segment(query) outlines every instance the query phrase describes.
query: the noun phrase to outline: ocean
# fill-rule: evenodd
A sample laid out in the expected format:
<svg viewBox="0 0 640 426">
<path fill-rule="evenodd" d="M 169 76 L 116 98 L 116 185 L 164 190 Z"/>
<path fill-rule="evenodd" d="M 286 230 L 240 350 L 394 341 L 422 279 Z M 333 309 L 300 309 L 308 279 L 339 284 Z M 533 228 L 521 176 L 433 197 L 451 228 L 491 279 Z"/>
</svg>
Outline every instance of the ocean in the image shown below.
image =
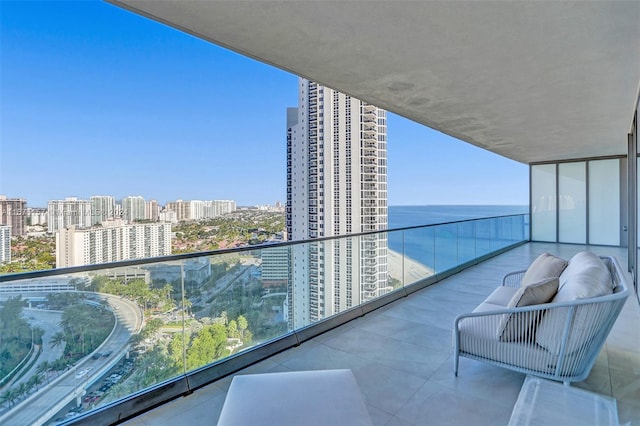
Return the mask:
<svg viewBox="0 0 640 426">
<path fill-rule="evenodd" d="M 414 226 L 441 223 L 468 219 L 497 216 L 528 213 L 528 206 L 524 205 L 427 205 L 423 206 L 389 206 L 388 211 L 388 228 L 391 229 Z"/>
<path fill-rule="evenodd" d="M 392 232 L 388 234 L 388 245 L 389 249 L 405 255 L 437 271 L 445 270 L 456 265 L 502 246 L 506 246 L 519 239 L 526 238 L 527 219 L 517 217 L 512 220 L 492 224 L 485 222 L 475 224 L 470 223 L 432 228 L 423 228 L 401 232 Z M 388 228 L 393 229 L 423 225 L 443 223 L 462 220 L 528 213 L 528 206 L 524 205 L 427 205 L 425 206 L 390 206 L 388 213 Z M 496 239 L 497 234 L 502 239 Z"/>
</svg>

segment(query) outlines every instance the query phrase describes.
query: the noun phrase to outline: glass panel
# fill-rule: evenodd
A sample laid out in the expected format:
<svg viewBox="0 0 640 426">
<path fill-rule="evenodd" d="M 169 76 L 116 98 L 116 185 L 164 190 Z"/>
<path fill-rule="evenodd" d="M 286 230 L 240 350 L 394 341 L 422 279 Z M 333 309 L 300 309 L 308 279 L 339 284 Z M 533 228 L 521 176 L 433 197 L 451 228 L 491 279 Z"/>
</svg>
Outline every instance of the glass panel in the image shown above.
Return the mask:
<svg viewBox="0 0 640 426">
<path fill-rule="evenodd" d="M 438 273 L 448 270 L 457 266 L 458 264 L 457 254 L 458 250 L 458 245 L 457 224 L 448 224 L 446 225 L 439 225 L 435 227 L 435 272 Z"/>
<path fill-rule="evenodd" d="M 620 245 L 620 160 L 616 159 L 600 160 L 589 161 L 589 244 Z"/>
<path fill-rule="evenodd" d="M 491 221 L 488 219 L 481 219 L 476 222 L 476 257 L 480 257 L 486 255 L 491 251 Z"/>
<path fill-rule="evenodd" d="M 158 384 L 282 336 L 385 294 L 403 285 L 421 281 L 433 275 L 435 267 L 440 273 L 520 240 L 525 233 L 526 215 L 484 219 L 374 234 L 342 237 L 333 240 L 300 242 L 287 245 L 266 245 L 186 259 L 177 258 L 163 261 L 143 260 L 136 264 L 62 275 L 53 271 L 41 278 L 11 280 L 11 275 L 3 276 L 0 295 L 11 300 L 0 305 L 2 345 L 10 337 L 21 352 L 7 354 L 0 365 L 4 377 L 15 369 L 20 375 L 15 384 L 2 383 L 8 399 L 0 409 L 29 417 L 15 424 L 33 424 L 41 416 L 49 415 L 51 420 L 71 416 L 138 393 Z M 27 404 L 24 411 L 18 403 L 32 393 L 67 405 L 61 410 L 39 404 Z M 44 349 L 33 365 L 26 363 L 38 344 Z M 16 367 L 21 361 L 26 364 L 23 371 Z"/>
<path fill-rule="evenodd" d="M 434 274 L 435 266 L 435 232 L 434 227 L 425 227 L 423 228 L 409 229 L 404 232 L 404 259 L 403 268 L 405 285 L 412 284 Z"/>
<path fill-rule="evenodd" d="M 458 251 L 458 262 L 461 264 L 473 260 L 475 257 L 476 244 L 475 243 L 475 221 L 468 221 L 457 224 L 458 245 L 457 243 Z"/>
<path fill-rule="evenodd" d="M 550 164 L 548 165 L 537 165 L 531 166 L 531 210 L 532 240 L 537 241 L 543 241 L 556 242 L 556 164 Z"/>
<path fill-rule="evenodd" d="M 559 164 L 559 174 L 558 178 L 559 190 L 559 242 L 566 243 L 586 243 L 586 162 L 576 162 L 574 163 L 563 163 Z"/>
</svg>

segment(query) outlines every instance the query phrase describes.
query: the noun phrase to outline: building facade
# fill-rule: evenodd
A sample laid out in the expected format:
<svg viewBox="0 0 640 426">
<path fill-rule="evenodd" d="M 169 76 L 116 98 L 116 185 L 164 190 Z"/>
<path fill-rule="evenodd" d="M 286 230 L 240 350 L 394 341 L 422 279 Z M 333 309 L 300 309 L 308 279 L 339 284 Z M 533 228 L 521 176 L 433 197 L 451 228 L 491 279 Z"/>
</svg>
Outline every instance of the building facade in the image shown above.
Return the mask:
<svg viewBox="0 0 640 426">
<path fill-rule="evenodd" d="M 63 200 L 52 200 L 48 202 L 48 218 L 47 222 L 48 226 L 48 232 L 53 233 L 71 226 L 82 228 L 91 226 L 91 202 L 87 200 L 80 200 L 75 197 L 68 197 Z"/>
<path fill-rule="evenodd" d="M 144 220 L 146 217 L 146 206 L 144 198 L 141 196 L 130 196 L 122 198 L 122 210 L 123 218 L 131 224 L 137 220 Z"/>
<path fill-rule="evenodd" d="M 56 268 L 96 264 L 169 255 L 171 254 L 171 224 L 167 223 L 125 224 L 124 220 L 103 221 L 102 227 L 83 229 L 72 226 L 62 229 L 56 233 Z"/>
<path fill-rule="evenodd" d="M 116 218 L 116 207 L 115 198 L 112 196 L 90 196 L 91 212 L 91 224 L 94 225 L 99 224 L 109 219 Z"/>
<path fill-rule="evenodd" d="M 233 200 L 207 200 L 209 201 L 196 200 L 184 201 L 179 199 L 174 202 L 167 203 L 166 207 L 166 211 L 171 211 L 175 212 L 178 221 L 209 219 L 233 212 L 237 209 L 237 203 Z"/>
<path fill-rule="evenodd" d="M 287 235 L 290 240 L 312 239 L 387 229 L 386 112 L 382 109 L 305 79 L 299 79 L 298 107 L 287 110 L 287 196 L 286 219 Z M 296 246 L 292 254 L 292 278 L 289 287 L 289 320 L 292 327 L 321 319 L 388 292 L 387 240 L 385 234 L 374 234 L 351 239 L 311 243 L 302 247 Z"/>
<path fill-rule="evenodd" d="M 5 263 L 11 263 L 11 227 L 7 225 L 0 225 L 0 264 Z"/>
<path fill-rule="evenodd" d="M 11 226 L 11 234 L 15 236 L 20 236 L 26 233 L 26 199 L 15 198 L 11 199 L 3 195 L 0 195 L 0 225 Z"/>
<path fill-rule="evenodd" d="M 160 207 L 158 203 L 157 200 L 153 199 L 152 200 L 146 201 L 145 204 L 145 219 L 153 221 L 159 221 Z"/>
</svg>

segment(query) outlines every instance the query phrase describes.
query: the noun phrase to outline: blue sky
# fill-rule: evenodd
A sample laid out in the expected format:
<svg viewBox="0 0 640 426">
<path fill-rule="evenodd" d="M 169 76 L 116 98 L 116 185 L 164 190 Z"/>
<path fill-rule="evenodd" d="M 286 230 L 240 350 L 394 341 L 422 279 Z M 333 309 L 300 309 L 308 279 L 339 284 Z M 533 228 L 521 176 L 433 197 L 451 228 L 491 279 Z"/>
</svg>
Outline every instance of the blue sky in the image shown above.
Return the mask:
<svg viewBox="0 0 640 426">
<path fill-rule="evenodd" d="M 285 148 L 286 107 L 297 106 L 297 76 L 244 57 L 101 1 L 35 2 L 0 1 L 1 36 L 0 41 L 0 194 L 27 199 L 28 207 L 45 206 L 48 200 L 71 196 L 112 195 L 118 198 L 135 194 L 164 203 L 176 199 L 235 199 L 239 205 L 272 204 L 286 199 Z M 528 204 L 528 167 L 472 146 L 390 113 L 388 119 L 388 161 L 389 205 L 462 204 Z"/>
</svg>

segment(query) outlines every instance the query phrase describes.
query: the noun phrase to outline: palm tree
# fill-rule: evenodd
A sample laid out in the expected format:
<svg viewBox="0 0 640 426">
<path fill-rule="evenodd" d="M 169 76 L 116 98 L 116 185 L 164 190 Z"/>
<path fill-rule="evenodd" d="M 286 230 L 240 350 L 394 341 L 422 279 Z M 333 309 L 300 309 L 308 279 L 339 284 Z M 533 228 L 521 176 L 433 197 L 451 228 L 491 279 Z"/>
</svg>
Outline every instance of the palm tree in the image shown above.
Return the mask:
<svg viewBox="0 0 640 426">
<path fill-rule="evenodd" d="M 50 342 L 51 347 L 53 348 L 61 344 L 66 342 L 65 335 L 62 331 L 58 331 L 51 337 Z"/>
<path fill-rule="evenodd" d="M 48 371 L 51 369 L 51 364 L 47 361 L 43 361 L 45 362 L 40 363 L 37 368 L 36 371 L 38 375 L 43 374 L 46 379 L 48 385 L 49 383 Z"/>
<path fill-rule="evenodd" d="M 22 382 L 18 387 L 16 391 L 17 395 L 17 398 L 22 398 L 28 393 L 29 389 L 28 385 L 26 383 Z"/>
<path fill-rule="evenodd" d="M 43 382 L 42 378 L 38 372 L 37 374 L 33 375 L 27 382 L 30 388 L 35 386 L 37 392 L 39 389 L 39 385 Z"/>
<path fill-rule="evenodd" d="M 16 399 L 17 399 L 17 395 L 16 391 L 12 388 L 3 392 L 0 396 L 0 398 L 3 400 L 3 404 L 4 402 L 8 402 L 9 403 L 9 407 L 11 407 Z"/>
</svg>

